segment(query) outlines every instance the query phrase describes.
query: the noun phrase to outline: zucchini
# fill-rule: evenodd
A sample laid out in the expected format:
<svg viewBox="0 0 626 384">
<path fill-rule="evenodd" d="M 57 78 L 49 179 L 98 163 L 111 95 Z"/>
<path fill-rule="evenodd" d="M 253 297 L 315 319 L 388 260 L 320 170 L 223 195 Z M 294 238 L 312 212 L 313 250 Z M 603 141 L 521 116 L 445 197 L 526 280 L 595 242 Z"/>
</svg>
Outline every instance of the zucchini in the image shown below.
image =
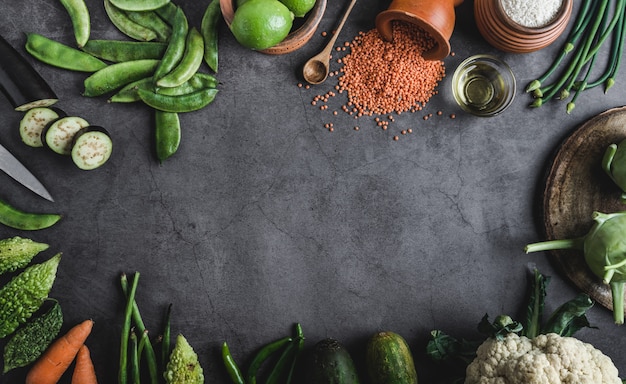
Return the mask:
<svg viewBox="0 0 626 384">
<path fill-rule="evenodd" d="M 79 130 L 90 125 L 85 119 L 75 116 L 66 116 L 52 121 L 44 130 L 42 134 L 42 139 L 44 146 L 59 154 L 66 155 L 70 154 L 74 137 Z"/>
<path fill-rule="evenodd" d="M 109 133 L 103 127 L 97 126 L 88 126 L 78 131 L 74 137 L 72 142 L 71 157 L 76 166 L 83 170 L 92 170 L 99 167 L 108 161 L 111 155 L 113 146 Z"/>
<path fill-rule="evenodd" d="M 22 55 L 0 35 L 0 88 L 16 111 L 25 111 L 34 107 L 43 106 L 50 106 L 57 102 L 58 98 L 50 86 Z"/>
<path fill-rule="evenodd" d="M 54 107 L 35 107 L 27 111 L 20 122 L 20 137 L 25 144 L 32 147 L 43 147 L 42 137 L 42 133 L 45 127 L 51 122 L 67 115 L 61 110 Z"/>
<path fill-rule="evenodd" d="M 359 379 L 355 365 L 353 360 L 346 348 L 337 340 L 330 338 L 326 338 L 316 343 L 307 361 L 306 368 L 306 379 L 308 384 L 359 384 Z"/>
<path fill-rule="evenodd" d="M 413 358 L 409 347 L 405 340 L 398 334 L 391 332 L 378 332 L 372 336 L 368 342 L 366 349 L 366 358 L 367 370 L 372 384 L 417 384 L 418 380 Z"/>
</svg>

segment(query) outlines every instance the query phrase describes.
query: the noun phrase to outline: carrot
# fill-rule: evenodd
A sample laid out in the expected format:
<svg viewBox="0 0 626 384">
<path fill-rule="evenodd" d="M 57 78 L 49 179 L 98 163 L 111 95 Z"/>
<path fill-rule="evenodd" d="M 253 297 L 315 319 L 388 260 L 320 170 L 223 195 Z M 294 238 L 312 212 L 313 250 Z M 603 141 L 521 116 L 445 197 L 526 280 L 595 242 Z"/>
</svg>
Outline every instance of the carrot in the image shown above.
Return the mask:
<svg viewBox="0 0 626 384">
<path fill-rule="evenodd" d="M 68 368 L 76 356 L 80 348 L 84 343 L 91 331 L 93 326 L 93 320 L 86 320 L 71 328 L 68 332 L 58 339 L 48 347 L 44 353 L 33 365 L 29 371 L 26 378 L 25 384 L 53 384 L 57 383 Z"/>
<path fill-rule="evenodd" d="M 73 373 L 72 378 L 71 384 L 97 384 L 97 380 L 95 370 L 93 363 L 91 359 L 89 350 L 87 346 L 83 344 L 80 348 L 76 357 L 76 361 Z"/>
</svg>

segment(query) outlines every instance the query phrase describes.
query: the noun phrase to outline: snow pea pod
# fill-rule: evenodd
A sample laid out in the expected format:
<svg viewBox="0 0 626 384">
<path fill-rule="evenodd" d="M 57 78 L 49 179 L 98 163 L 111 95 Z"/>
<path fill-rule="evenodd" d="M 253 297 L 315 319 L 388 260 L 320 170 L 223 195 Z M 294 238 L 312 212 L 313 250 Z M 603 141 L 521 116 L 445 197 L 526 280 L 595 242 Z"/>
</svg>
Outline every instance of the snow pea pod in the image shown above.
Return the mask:
<svg viewBox="0 0 626 384">
<path fill-rule="evenodd" d="M 120 88 L 134 81 L 150 76 L 160 61 L 152 59 L 145 59 L 116 63 L 108 66 L 92 74 L 84 80 L 84 90 L 83 95 L 89 97 L 99 96 Z"/>
<path fill-rule="evenodd" d="M 187 38 L 189 28 L 186 16 L 180 7 L 177 7 L 172 32 L 168 46 L 154 75 L 155 82 L 157 81 L 167 74 L 177 65 L 184 55 L 186 38 Z"/>
<path fill-rule="evenodd" d="M 197 72 L 186 82 L 178 86 L 170 88 L 160 88 L 158 91 L 159 94 L 171 96 L 178 96 L 195 92 L 207 88 L 214 88 L 218 85 L 218 81 L 214 76 L 205 73 Z M 148 77 L 128 84 L 121 89 L 107 101 L 112 102 L 129 103 L 139 101 L 141 100 L 138 94 L 138 89 L 144 89 L 150 91 L 155 91 L 154 84 L 152 77 Z"/>
<path fill-rule="evenodd" d="M 65 7 L 70 17 L 73 27 L 76 42 L 79 48 L 83 47 L 89 39 L 90 33 L 90 17 L 87 6 L 84 0 L 60 0 L 61 4 Z"/>
<path fill-rule="evenodd" d="M 171 33 L 171 27 L 153 11 L 127 11 L 126 14 L 130 20 L 136 23 L 154 31 L 157 37 L 157 41 L 164 42 L 168 41 Z"/>
<path fill-rule="evenodd" d="M 183 56 L 177 65 L 173 69 L 173 70 L 161 78 L 156 81 L 157 87 L 175 87 L 181 85 L 192 77 L 197 71 L 202 63 L 204 50 L 204 40 L 201 34 L 196 28 L 192 28 L 189 32 L 185 44 L 185 50 Z"/>
<path fill-rule="evenodd" d="M 156 9 L 155 10 L 156 13 L 171 26 L 174 24 L 174 20 L 177 8 L 178 8 L 175 4 L 170 1 L 166 4 Z"/>
<path fill-rule="evenodd" d="M 108 65 L 99 59 L 89 54 L 36 33 L 28 33 L 25 48 L 29 54 L 38 60 L 45 63 L 56 67 L 75 71 L 86 72 L 94 72 L 106 67 Z"/>
<path fill-rule="evenodd" d="M 219 0 L 212 0 L 206 9 L 201 22 L 201 32 L 204 39 L 204 59 L 208 66 L 216 73 L 218 72 L 218 31 L 219 21 L 222 16 Z"/>
<path fill-rule="evenodd" d="M 61 219 L 61 215 L 56 214 L 38 213 L 25 212 L 14 207 L 2 200 L 0 200 L 0 223 L 12 228 L 22 230 L 39 230 L 48 228 L 55 224 Z"/>
<path fill-rule="evenodd" d="M 148 41 L 105 40 L 95 40 L 93 39 L 88 41 L 82 49 L 91 55 L 101 59 L 113 62 L 119 62 L 146 59 L 160 59 L 167 48 L 167 44 L 162 42 Z"/>
<path fill-rule="evenodd" d="M 195 111 L 205 107 L 213 101 L 218 90 L 214 88 L 207 88 L 191 93 L 178 96 L 173 96 L 165 95 L 142 89 L 138 89 L 139 96 L 143 102 L 152 108 L 167 112 L 175 112 L 179 113 Z"/>
<path fill-rule="evenodd" d="M 154 10 L 161 7 L 170 2 L 170 0 L 144 0 L 140 1 L 136 0 L 111 0 L 112 4 L 121 9 L 127 11 L 145 11 Z"/>
<path fill-rule="evenodd" d="M 162 162 L 177 152 L 181 139 L 181 128 L 178 114 L 173 112 L 166 112 L 158 110 L 155 110 L 155 130 L 156 152 L 158 160 Z"/>
<path fill-rule="evenodd" d="M 125 12 L 115 6 L 108 0 L 104 0 L 104 4 L 105 10 L 110 20 L 117 29 L 124 34 L 136 40 L 143 41 L 151 41 L 157 39 L 156 33 L 150 29 L 140 25 L 129 19 Z"/>
</svg>

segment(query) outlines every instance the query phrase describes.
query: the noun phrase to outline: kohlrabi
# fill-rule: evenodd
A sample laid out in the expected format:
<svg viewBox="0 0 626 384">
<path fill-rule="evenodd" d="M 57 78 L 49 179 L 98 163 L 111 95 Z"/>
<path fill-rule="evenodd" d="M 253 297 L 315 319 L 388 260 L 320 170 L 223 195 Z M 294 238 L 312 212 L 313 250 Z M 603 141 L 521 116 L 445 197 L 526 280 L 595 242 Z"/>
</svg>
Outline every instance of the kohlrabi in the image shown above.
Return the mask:
<svg viewBox="0 0 626 384">
<path fill-rule="evenodd" d="M 626 211 L 609 214 L 594 212 L 591 217 L 595 222 L 589 232 L 584 237 L 564 240 L 554 240 L 530 244 L 525 247 L 526 253 L 549 250 L 572 249 L 583 251 L 585 261 L 593 273 L 610 286 L 612 295 L 614 319 L 616 324 L 624 324 L 624 288 L 626 281 Z"/>
<path fill-rule="evenodd" d="M 621 198 L 623 203 L 626 203 L 626 139 L 617 144 L 611 144 L 606 150 L 602 160 L 602 167 L 604 170 L 613 181 L 623 192 Z"/>
</svg>

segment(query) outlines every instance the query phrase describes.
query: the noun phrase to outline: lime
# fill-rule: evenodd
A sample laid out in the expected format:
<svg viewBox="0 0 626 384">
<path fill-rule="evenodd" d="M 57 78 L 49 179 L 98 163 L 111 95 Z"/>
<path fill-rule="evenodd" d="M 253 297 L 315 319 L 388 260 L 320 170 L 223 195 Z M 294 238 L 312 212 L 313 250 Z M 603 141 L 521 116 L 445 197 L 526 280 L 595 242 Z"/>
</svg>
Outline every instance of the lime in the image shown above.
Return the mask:
<svg viewBox="0 0 626 384">
<path fill-rule="evenodd" d="M 297 17 L 303 17 L 315 6 L 316 0 L 279 0 Z"/>
<path fill-rule="evenodd" d="M 281 42 L 290 32 L 293 22 L 294 15 L 289 9 L 278 0 L 248 0 L 236 9 L 230 28 L 237 41 L 242 45 L 248 48 L 256 50 L 261 50 L 269 48 Z"/>
</svg>

